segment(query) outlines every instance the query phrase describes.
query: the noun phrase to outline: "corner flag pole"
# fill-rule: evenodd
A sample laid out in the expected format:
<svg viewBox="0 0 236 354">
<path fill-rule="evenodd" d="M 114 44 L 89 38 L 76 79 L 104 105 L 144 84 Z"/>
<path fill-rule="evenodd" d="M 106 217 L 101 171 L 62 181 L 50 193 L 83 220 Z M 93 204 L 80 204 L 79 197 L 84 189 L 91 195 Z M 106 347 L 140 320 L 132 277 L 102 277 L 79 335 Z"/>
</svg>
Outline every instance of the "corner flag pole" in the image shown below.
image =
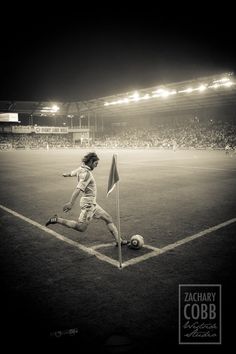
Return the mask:
<svg viewBox="0 0 236 354">
<path fill-rule="evenodd" d="M 119 194 L 119 179 L 116 184 L 116 204 L 117 216 L 117 220 L 118 238 L 118 247 L 119 263 L 119 267 L 121 270 L 122 266 L 122 261 L 121 244 L 121 236 L 120 219 L 120 211 Z M 117 154 L 114 154 L 114 155 L 116 166 L 118 166 L 117 163 Z"/>
<path fill-rule="evenodd" d="M 118 246 L 119 266 L 120 269 L 122 269 L 122 264 L 121 245 L 121 240 L 120 221 L 120 213 L 119 194 L 119 176 L 117 168 L 117 154 L 113 154 L 111 167 L 110 170 L 108 182 L 107 196 L 112 192 L 115 187 L 116 187 L 116 202 L 117 222 L 117 230 L 118 236 L 117 234 L 118 240 L 117 239 Z"/>
</svg>

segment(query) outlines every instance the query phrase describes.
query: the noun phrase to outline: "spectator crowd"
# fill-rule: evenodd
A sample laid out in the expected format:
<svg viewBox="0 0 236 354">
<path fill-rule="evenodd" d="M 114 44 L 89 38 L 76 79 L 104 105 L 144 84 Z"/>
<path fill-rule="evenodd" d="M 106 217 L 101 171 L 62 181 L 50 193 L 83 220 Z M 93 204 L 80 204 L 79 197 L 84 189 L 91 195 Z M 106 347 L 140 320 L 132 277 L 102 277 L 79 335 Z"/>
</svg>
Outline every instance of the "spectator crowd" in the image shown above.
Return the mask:
<svg viewBox="0 0 236 354">
<path fill-rule="evenodd" d="M 90 146 L 108 148 L 150 148 L 173 149 L 224 149 L 227 144 L 232 149 L 236 149 L 236 124 L 220 121 L 216 122 L 212 121 L 202 122 L 198 122 L 180 123 L 174 126 L 169 123 L 163 124 L 157 124 L 151 128 L 140 128 L 123 127 L 118 130 L 109 133 L 105 131 L 97 136 L 90 142 Z M 74 147 L 73 138 L 72 134 L 30 134 L 0 133 L 0 148 L 28 148 L 32 149 L 43 148 L 69 148 Z"/>
<path fill-rule="evenodd" d="M 100 138 L 95 140 L 95 146 L 105 147 L 109 148 L 113 147 L 134 148 L 142 147 L 145 148 L 190 149 L 223 149 L 228 144 L 232 148 L 236 148 L 236 125 L 234 125 L 227 123 L 209 121 L 208 123 L 181 124 L 175 127 L 166 124 L 158 125 L 152 128 L 137 129 L 131 128 L 125 129 L 113 135 L 105 135 Z"/>
</svg>

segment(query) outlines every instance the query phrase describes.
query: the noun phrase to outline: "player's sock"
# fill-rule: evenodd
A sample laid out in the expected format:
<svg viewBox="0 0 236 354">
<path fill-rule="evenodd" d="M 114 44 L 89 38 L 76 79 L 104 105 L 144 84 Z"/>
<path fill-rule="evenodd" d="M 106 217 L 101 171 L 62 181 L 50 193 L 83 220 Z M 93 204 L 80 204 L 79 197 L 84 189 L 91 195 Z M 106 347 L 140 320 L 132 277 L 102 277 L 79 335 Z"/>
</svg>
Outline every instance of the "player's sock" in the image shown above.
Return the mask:
<svg viewBox="0 0 236 354">
<path fill-rule="evenodd" d="M 125 239 L 121 239 L 121 246 L 128 245 L 130 242 L 129 241 Z M 118 247 L 118 242 L 116 242 L 116 247 Z"/>
</svg>

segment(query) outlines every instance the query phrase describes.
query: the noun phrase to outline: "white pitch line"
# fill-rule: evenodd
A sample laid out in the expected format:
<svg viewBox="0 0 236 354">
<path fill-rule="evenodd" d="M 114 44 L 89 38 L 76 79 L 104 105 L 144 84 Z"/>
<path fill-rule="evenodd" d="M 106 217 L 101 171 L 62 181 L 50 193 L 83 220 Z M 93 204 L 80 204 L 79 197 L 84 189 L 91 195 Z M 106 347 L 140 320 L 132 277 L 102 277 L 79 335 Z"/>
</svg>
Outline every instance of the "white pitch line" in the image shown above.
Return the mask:
<svg viewBox="0 0 236 354">
<path fill-rule="evenodd" d="M 159 252 L 160 250 L 160 248 L 157 248 L 150 245 L 145 245 L 145 243 L 143 247 L 146 248 L 150 249 L 154 251 Z"/>
<path fill-rule="evenodd" d="M 214 226 L 200 232 L 191 236 L 189 236 L 172 244 L 170 244 L 160 249 L 152 246 L 146 245 L 143 247 L 154 250 L 142 256 L 131 259 L 127 261 L 122 264 L 122 268 L 139 263 L 153 257 L 159 256 L 159 255 L 164 253 L 193 240 L 208 234 L 212 232 L 236 222 L 236 217 L 227 221 Z M 104 244 L 93 246 L 93 248 L 89 248 L 69 239 L 54 231 L 16 212 L 10 209 L 0 205 L 0 208 L 17 217 L 31 224 L 48 233 L 52 235 L 58 239 L 63 241 L 78 248 L 87 253 L 95 256 L 99 259 L 119 268 L 119 262 L 96 251 L 94 248 L 102 247 L 108 247 L 114 244 Z"/>
<path fill-rule="evenodd" d="M 90 248 L 94 250 L 100 248 L 102 248 L 114 246 L 115 243 L 105 243 L 107 244 L 102 244 L 91 246 Z"/>
<path fill-rule="evenodd" d="M 124 268 L 130 265 L 133 265 L 148 259 L 159 255 L 171 250 L 186 243 L 190 242 L 193 240 L 206 235 L 212 232 L 229 225 L 236 222 L 236 218 L 234 218 L 227 221 L 214 226 L 200 232 L 191 236 L 189 236 L 172 244 L 170 244 L 160 249 L 151 252 L 139 257 L 137 257 L 123 263 L 123 268 Z"/>
<path fill-rule="evenodd" d="M 119 262 L 103 254 L 102 254 L 91 248 L 89 248 L 80 244 L 79 243 L 69 239 L 54 231 L 18 213 L 0 204 L 0 208 L 13 215 L 42 230 L 62 241 L 63 241 L 91 255 L 93 255 L 99 259 L 119 268 Z"/>
</svg>

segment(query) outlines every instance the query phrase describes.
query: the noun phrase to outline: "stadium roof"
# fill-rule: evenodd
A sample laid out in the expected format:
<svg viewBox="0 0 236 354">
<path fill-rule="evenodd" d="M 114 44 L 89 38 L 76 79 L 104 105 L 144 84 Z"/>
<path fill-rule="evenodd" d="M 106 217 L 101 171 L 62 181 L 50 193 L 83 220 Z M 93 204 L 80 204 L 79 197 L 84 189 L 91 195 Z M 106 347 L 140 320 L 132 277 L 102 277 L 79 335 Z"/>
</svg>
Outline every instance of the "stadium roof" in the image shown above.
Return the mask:
<svg viewBox="0 0 236 354">
<path fill-rule="evenodd" d="M 105 117 L 120 117 L 131 116 L 150 115 L 162 112 L 174 112 L 181 111 L 196 110 L 213 107 L 231 106 L 235 106 L 236 102 L 236 80 L 233 73 L 226 73 L 207 77 L 203 77 L 192 80 L 185 81 L 163 85 L 159 85 L 135 91 L 84 101 L 69 102 L 27 101 L 0 101 L 0 112 L 8 112 L 23 113 L 31 115 L 46 116 L 54 115 L 61 116 L 79 116 L 90 113 Z"/>
</svg>

